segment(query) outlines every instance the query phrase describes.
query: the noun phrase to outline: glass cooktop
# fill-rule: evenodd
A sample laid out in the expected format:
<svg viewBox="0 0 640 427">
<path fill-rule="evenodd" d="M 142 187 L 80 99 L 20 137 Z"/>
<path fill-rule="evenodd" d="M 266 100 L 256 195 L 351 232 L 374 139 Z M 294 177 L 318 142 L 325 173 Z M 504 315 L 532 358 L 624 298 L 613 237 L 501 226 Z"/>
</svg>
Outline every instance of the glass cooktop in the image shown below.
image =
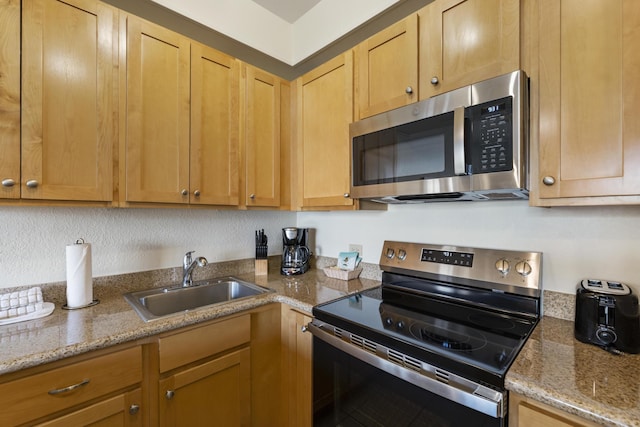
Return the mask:
<svg viewBox="0 0 640 427">
<path fill-rule="evenodd" d="M 504 375 L 537 322 L 535 318 L 521 317 L 422 296 L 414 297 L 412 306 L 419 305 L 420 309 L 406 307 L 395 303 L 403 299 L 383 293 L 382 288 L 377 288 L 314 307 L 313 312 L 315 318 L 431 364 L 478 381 L 482 381 L 501 387 L 504 381 Z M 418 298 L 419 304 L 414 302 Z"/>
</svg>

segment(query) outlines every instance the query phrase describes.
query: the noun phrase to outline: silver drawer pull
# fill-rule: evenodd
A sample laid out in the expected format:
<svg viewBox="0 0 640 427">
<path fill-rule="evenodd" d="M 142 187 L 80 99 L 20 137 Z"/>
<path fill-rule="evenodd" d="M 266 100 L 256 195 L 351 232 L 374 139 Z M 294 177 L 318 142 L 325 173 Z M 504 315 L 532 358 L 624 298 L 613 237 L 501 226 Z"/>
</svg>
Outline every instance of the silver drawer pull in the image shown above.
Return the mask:
<svg viewBox="0 0 640 427">
<path fill-rule="evenodd" d="M 7 187 L 12 187 L 15 185 L 15 181 L 12 179 L 9 178 L 2 180 L 2 186 Z"/>
<path fill-rule="evenodd" d="M 36 180 L 29 180 L 26 182 L 26 186 L 29 188 L 37 188 L 39 184 L 40 183 Z"/>
<path fill-rule="evenodd" d="M 50 395 L 56 395 L 64 393 L 70 392 L 80 387 L 87 385 L 90 381 L 89 379 L 85 379 L 79 383 L 68 386 L 63 388 L 51 390 L 47 393 Z"/>
</svg>

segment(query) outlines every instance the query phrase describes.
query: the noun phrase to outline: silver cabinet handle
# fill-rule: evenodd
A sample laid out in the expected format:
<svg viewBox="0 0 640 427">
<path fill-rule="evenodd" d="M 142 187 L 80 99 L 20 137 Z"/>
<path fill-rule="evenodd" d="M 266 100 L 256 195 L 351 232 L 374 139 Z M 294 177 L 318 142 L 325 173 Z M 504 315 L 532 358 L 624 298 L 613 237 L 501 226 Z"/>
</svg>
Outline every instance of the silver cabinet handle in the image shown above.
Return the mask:
<svg viewBox="0 0 640 427">
<path fill-rule="evenodd" d="M 183 196 L 187 196 L 188 195 L 188 191 L 187 189 L 183 189 L 182 188 L 181 193 Z"/>
<path fill-rule="evenodd" d="M 345 193 L 343 194 L 344 198 L 348 198 L 350 197 L 350 193 Z"/>
<path fill-rule="evenodd" d="M 301 328 L 301 331 L 304 333 L 309 331 L 309 329 L 307 325 L 303 325 Z"/>
<path fill-rule="evenodd" d="M 47 392 L 50 395 L 56 395 L 64 393 L 70 392 L 78 388 L 86 385 L 89 384 L 90 380 L 89 379 L 85 379 L 80 382 L 63 388 L 51 390 Z"/>
<path fill-rule="evenodd" d="M 166 399 L 170 400 L 174 397 L 175 393 L 173 390 L 167 390 L 165 394 Z"/>
<path fill-rule="evenodd" d="M 26 182 L 26 186 L 29 188 L 34 188 L 38 187 L 39 184 L 37 180 L 29 180 Z"/>
<path fill-rule="evenodd" d="M 254 199 L 256 198 L 255 194 L 250 194 L 249 198 L 253 200 Z"/>
<path fill-rule="evenodd" d="M 406 93 L 408 94 L 412 94 L 413 92 L 413 88 L 410 86 L 408 86 L 405 90 Z"/>
<path fill-rule="evenodd" d="M 140 406 L 136 404 L 132 404 L 129 409 L 129 411 L 130 415 L 134 415 L 138 413 L 140 408 Z"/>
<path fill-rule="evenodd" d="M 542 180 L 545 185 L 550 186 L 554 184 L 555 184 L 556 181 L 554 177 L 550 176 L 545 176 Z"/>
<path fill-rule="evenodd" d="M 439 82 L 439 80 L 437 76 L 435 76 L 431 78 L 430 83 L 433 85 L 437 85 Z"/>
<path fill-rule="evenodd" d="M 2 186 L 7 187 L 12 187 L 15 185 L 15 181 L 12 179 L 9 178 L 2 180 Z"/>
<path fill-rule="evenodd" d="M 194 194 L 195 197 L 199 197 L 201 193 L 200 194 L 200 190 L 195 190 L 193 194 Z"/>
</svg>

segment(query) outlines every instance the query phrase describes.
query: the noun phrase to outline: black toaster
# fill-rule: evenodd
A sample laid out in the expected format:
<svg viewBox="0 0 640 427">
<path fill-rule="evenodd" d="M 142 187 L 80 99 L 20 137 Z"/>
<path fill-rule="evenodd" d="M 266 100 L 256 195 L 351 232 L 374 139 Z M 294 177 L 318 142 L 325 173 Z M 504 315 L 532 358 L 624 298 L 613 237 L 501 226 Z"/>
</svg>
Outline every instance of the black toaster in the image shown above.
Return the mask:
<svg viewBox="0 0 640 427">
<path fill-rule="evenodd" d="M 584 279 L 578 285 L 576 293 L 575 328 L 575 338 L 583 342 L 592 344 L 629 353 L 640 353 L 640 314 L 638 298 L 625 283 L 602 280 Z"/>
</svg>

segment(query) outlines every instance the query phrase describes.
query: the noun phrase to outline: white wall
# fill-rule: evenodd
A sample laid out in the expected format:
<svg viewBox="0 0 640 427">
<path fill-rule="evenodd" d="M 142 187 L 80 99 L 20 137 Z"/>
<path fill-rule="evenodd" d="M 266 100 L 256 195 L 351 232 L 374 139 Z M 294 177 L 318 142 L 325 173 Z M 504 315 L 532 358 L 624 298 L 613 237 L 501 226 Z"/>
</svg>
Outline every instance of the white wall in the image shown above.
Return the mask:
<svg viewBox="0 0 640 427">
<path fill-rule="evenodd" d="M 277 16 L 250 0 L 218 0 L 214 2 L 203 0 L 152 0 L 157 3 L 279 60 L 289 65 L 295 65 L 401 0 L 323 0 L 298 20 L 292 24 Z"/>
<path fill-rule="evenodd" d="M 384 239 L 538 251 L 543 252 L 543 282 L 546 289 L 572 294 L 579 279 L 591 277 L 625 281 L 640 292 L 640 207 L 619 207 L 531 208 L 524 202 L 458 203 L 390 206 L 388 211 L 296 213 L 263 211 L 259 212 L 166 209 L 43 208 L 0 207 L 0 288 L 28 285 L 66 280 L 65 263 L 65 246 L 81 236 L 92 244 L 94 277 L 180 266 L 184 251 L 191 250 L 213 262 L 253 257 L 255 229 L 264 228 L 269 238 L 270 256 L 281 252 L 281 228 L 294 225 L 315 228 L 316 254 L 334 257 L 351 243 L 362 244 L 365 262 L 377 264 Z"/>
<path fill-rule="evenodd" d="M 79 237 L 92 244 L 92 264 L 94 277 L 181 266 L 184 252 L 195 249 L 197 256 L 204 256 L 211 262 L 250 258 L 254 256 L 254 242 L 255 230 L 264 228 L 269 240 L 269 255 L 279 254 L 282 250 L 281 231 L 283 227 L 295 225 L 296 214 L 287 212 L 262 212 L 171 209 L 128 209 L 16 207 L 0 207 L 0 288 L 46 283 L 66 280 L 65 252 L 66 245 L 71 244 Z"/>
<path fill-rule="evenodd" d="M 385 212 L 358 212 L 298 213 L 298 226 L 317 228 L 315 253 L 335 258 L 338 252 L 348 249 L 350 243 L 363 245 L 364 262 L 378 263 L 384 240 L 394 240 L 504 249 L 512 249 L 543 252 L 543 288 L 566 293 L 574 293 L 576 284 L 583 278 L 597 278 L 624 281 L 640 292 L 640 207 L 617 207 L 531 208 L 525 201 L 502 202 L 440 203 L 392 206 Z"/>
</svg>

